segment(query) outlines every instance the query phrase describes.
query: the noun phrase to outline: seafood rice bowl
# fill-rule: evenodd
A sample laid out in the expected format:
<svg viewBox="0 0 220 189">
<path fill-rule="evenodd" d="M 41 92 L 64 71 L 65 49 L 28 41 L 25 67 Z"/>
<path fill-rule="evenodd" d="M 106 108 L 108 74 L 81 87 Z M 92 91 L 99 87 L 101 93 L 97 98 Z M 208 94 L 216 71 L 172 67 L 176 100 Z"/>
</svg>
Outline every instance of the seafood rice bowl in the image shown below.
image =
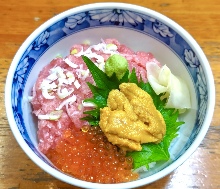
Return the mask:
<svg viewBox="0 0 220 189">
<path fill-rule="evenodd" d="M 14 58 L 8 73 L 5 91 L 5 98 L 6 110 L 11 129 L 20 146 L 33 161 L 44 170 L 56 178 L 73 185 L 85 188 L 133 188 L 151 183 L 167 175 L 179 166 L 195 151 L 207 132 L 212 116 L 214 108 L 214 83 L 212 73 L 208 62 L 200 47 L 190 35 L 180 26 L 168 18 L 156 12 L 143 7 L 120 3 L 97 3 L 74 8 L 64 12 L 50 19 L 34 31 L 21 46 Z"/>
</svg>

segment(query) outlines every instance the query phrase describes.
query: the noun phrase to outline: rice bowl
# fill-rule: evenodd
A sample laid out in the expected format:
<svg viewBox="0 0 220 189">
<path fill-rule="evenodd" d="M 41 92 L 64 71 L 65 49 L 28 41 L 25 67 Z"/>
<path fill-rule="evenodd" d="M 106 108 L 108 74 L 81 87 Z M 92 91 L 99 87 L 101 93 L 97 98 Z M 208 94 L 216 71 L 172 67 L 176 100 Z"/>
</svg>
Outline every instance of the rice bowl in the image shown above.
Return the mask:
<svg viewBox="0 0 220 189">
<path fill-rule="evenodd" d="M 99 185 L 78 180 L 59 172 L 43 154 L 38 149 L 36 120 L 31 113 L 31 107 L 28 101 L 28 97 L 31 93 L 32 88 L 37 79 L 40 70 L 46 65 L 58 54 L 67 55 L 69 50 L 73 44 L 81 43 L 87 39 L 93 44 L 97 43 L 100 39 L 109 37 L 118 39 L 124 44 L 137 51 L 142 50 L 152 52 L 158 61 L 169 66 L 173 70 L 175 74 L 184 78 L 189 86 L 192 99 L 192 110 L 178 119 L 185 121 L 185 126 L 181 128 L 179 137 L 173 142 L 170 148 L 171 160 L 165 164 L 155 166 L 152 170 L 141 175 L 142 179 L 129 183 L 115 184 L 113 188 L 124 188 L 135 187 L 150 183 L 168 174 L 181 164 L 196 148 L 203 138 L 207 130 L 212 116 L 214 104 L 214 86 L 211 71 L 207 59 L 197 44 L 188 33 L 175 23 L 167 18 L 153 11 L 140 7 L 129 5 L 113 3 L 107 4 L 99 4 L 87 5 L 67 11 L 51 19 L 35 31 L 25 42 L 20 48 L 13 61 L 9 71 L 6 86 L 6 108 L 12 130 L 18 142 L 30 158 L 43 169 L 55 177 L 71 184 L 88 188 L 111 188 L 113 185 Z M 101 19 L 100 15 L 104 12 L 110 12 L 114 15 L 120 15 L 119 11 L 116 13 L 114 7 L 120 10 L 122 15 L 127 11 L 132 15 L 128 21 L 124 20 L 113 21 L 109 19 Z M 21 80 L 17 80 L 17 76 L 22 76 Z M 21 74 L 20 67 L 25 67 Z M 134 38 L 135 36 L 135 40 L 127 40 Z M 205 90 L 204 94 L 201 89 Z"/>
</svg>

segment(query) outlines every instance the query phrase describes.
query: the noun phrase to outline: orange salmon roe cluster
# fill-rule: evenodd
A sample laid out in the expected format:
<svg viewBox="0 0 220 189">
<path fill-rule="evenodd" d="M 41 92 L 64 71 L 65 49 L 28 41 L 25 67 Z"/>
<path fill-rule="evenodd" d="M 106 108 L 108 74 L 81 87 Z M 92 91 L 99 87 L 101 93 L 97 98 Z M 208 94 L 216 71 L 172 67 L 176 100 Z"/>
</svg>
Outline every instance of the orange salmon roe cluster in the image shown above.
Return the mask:
<svg viewBox="0 0 220 189">
<path fill-rule="evenodd" d="M 94 127 L 84 126 L 81 131 L 72 131 L 69 129 L 64 132 L 63 137 L 58 143 L 55 149 L 48 150 L 47 156 L 53 163 L 57 167 L 64 172 L 69 174 L 79 179 L 91 182 L 104 183 L 116 183 L 127 182 L 138 179 L 139 175 L 131 171 L 133 162 L 133 159 L 130 157 L 126 157 L 126 154 L 115 146 L 108 142 L 107 138 L 104 135 L 100 127 Z"/>
</svg>

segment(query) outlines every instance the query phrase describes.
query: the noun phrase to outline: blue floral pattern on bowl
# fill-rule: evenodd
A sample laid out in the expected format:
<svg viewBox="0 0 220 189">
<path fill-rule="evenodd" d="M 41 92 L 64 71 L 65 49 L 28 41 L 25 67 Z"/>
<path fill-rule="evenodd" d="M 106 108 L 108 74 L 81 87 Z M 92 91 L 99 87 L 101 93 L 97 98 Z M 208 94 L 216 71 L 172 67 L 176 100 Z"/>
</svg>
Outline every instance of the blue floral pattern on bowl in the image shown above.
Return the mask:
<svg viewBox="0 0 220 189">
<path fill-rule="evenodd" d="M 24 87 L 29 74 L 35 63 L 44 52 L 59 40 L 78 31 L 90 28 L 98 27 L 103 25 L 107 26 L 122 27 L 139 31 L 155 38 L 169 47 L 185 64 L 191 76 L 196 87 L 198 100 L 199 109 L 197 118 L 193 133 L 188 139 L 189 143 L 184 148 L 188 148 L 191 142 L 199 131 L 202 125 L 207 106 L 207 85 L 203 71 L 203 69 L 198 59 L 193 51 L 184 39 L 180 35 L 160 21 L 147 15 L 142 14 L 128 10 L 116 9 L 103 9 L 99 10 L 95 10 L 84 12 L 64 18 L 47 29 L 38 36 L 27 49 L 17 67 L 14 75 L 12 87 L 12 106 L 14 113 L 15 120 L 23 137 L 32 150 L 36 152 L 38 151 L 32 143 L 26 129 L 22 116 L 22 102 Z M 39 153 L 36 153 L 38 156 L 49 164 Z"/>
</svg>

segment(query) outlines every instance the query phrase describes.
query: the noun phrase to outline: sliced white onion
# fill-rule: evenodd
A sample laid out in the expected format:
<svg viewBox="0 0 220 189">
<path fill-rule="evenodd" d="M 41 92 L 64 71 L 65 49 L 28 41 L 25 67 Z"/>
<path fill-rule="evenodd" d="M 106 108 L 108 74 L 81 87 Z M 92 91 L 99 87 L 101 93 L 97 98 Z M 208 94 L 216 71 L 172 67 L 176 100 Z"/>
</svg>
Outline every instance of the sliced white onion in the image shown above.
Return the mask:
<svg viewBox="0 0 220 189">
<path fill-rule="evenodd" d="M 78 66 L 78 65 L 74 63 L 67 58 L 64 60 L 66 64 L 67 64 L 71 67 L 73 68 L 77 68 Z"/>
<path fill-rule="evenodd" d="M 97 54 L 92 52 L 93 53 L 85 54 L 88 58 L 93 59 L 91 58 L 95 58 L 97 63 L 101 63 L 105 61 L 104 60 L 103 56 Z"/>
<path fill-rule="evenodd" d="M 55 67 L 50 69 L 50 74 L 56 74 L 57 78 L 66 78 L 66 75 L 64 73 L 64 69 L 59 66 Z"/>
<path fill-rule="evenodd" d="M 75 77 L 73 73 L 71 72 L 67 72 L 66 75 L 68 78 L 68 82 L 70 86 L 75 80 Z"/>
<path fill-rule="evenodd" d="M 105 43 L 103 40 L 102 43 L 101 43 L 94 45 L 91 46 L 84 51 L 83 50 L 83 49 L 78 53 L 74 55 L 74 56 L 78 57 L 84 55 L 91 59 L 94 58 L 95 58 L 97 63 L 104 63 L 104 58 L 100 55 L 99 55 L 91 50 L 93 49 L 97 51 L 100 51 L 106 54 L 113 54 L 118 53 L 117 50 L 117 46 L 114 44 L 105 44 Z"/>
<path fill-rule="evenodd" d="M 55 81 L 57 78 L 58 80 L 58 77 L 56 73 L 54 72 L 50 74 L 47 78 L 48 80 Z"/>
<path fill-rule="evenodd" d="M 91 102 L 86 102 L 82 101 L 83 108 L 84 107 L 96 107 L 96 104 L 95 104 Z"/>
<path fill-rule="evenodd" d="M 74 82 L 74 86 L 78 89 L 79 89 L 81 85 L 80 84 L 78 80 L 75 80 Z"/>
<path fill-rule="evenodd" d="M 71 89 L 69 92 L 67 88 L 60 89 L 62 88 L 60 86 L 57 91 L 57 94 L 60 99 L 61 99 L 65 98 L 73 93 L 74 89 Z"/>
<path fill-rule="evenodd" d="M 42 96 L 43 94 L 44 98 L 48 99 L 52 99 L 56 97 L 54 96 L 53 96 L 49 93 L 52 91 L 57 88 L 57 86 L 54 82 L 50 83 L 52 81 L 50 81 L 46 79 L 44 79 L 41 84 L 40 87 L 41 91 L 42 89 Z"/>
<path fill-rule="evenodd" d="M 58 86 L 60 87 L 64 85 L 62 84 L 64 84 L 68 85 L 69 83 L 68 79 L 64 78 L 58 78 Z"/>
<path fill-rule="evenodd" d="M 107 44 L 106 47 L 107 50 L 112 51 L 117 51 L 118 47 L 114 44 Z"/>
<path fill-rule="evenodd" d="M 56 97 L 54 96 L 49 94 L 47 89 L 43 89 L 42 92 L 43 97 L 46 99 L 54 99 Z"/>
<path fill-rule="evenodd" d="M 61 110 L 63 107 L 64 106 L 70 103 L 71 104 L 75 102 L 76 100 L 76 95 L 74 95 L 69 98 L 63 101 L 59 106 L 59 107 L 56 108 L 56 110 Z"/>
<path fill-rule="evenodd" d="M 44 115 L 38 115 L 38 119 L 45 120 L 57 120 L 61 117 L 62 113 L 62 110 L 57 110 L 59 111 L 53 111 L 48 114 Z"/>
</svg>

